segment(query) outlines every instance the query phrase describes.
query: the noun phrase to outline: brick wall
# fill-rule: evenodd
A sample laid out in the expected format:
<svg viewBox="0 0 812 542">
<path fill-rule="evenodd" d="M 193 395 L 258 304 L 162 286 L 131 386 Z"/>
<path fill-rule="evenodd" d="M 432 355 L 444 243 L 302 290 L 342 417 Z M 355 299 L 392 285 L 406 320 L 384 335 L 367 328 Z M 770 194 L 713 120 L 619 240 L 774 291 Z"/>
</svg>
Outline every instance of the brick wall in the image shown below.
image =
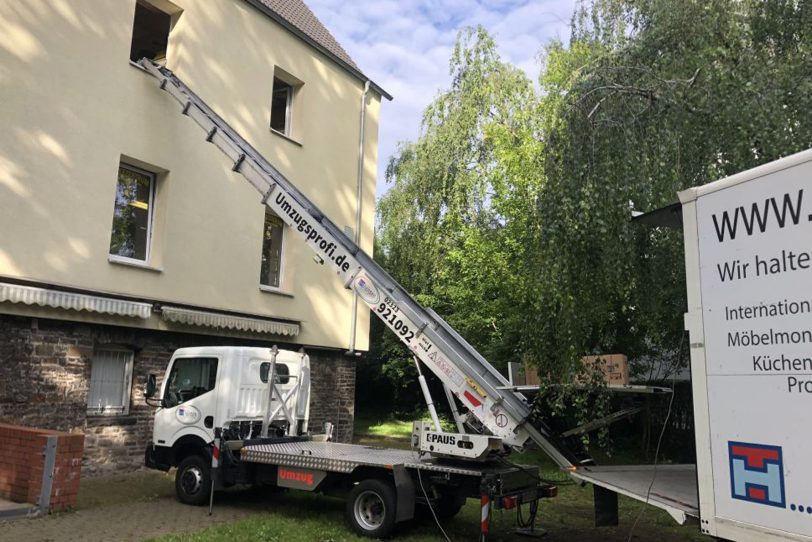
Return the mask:
<svg viewBox="0 0 812 542">
<path fill-rule="evenodd" d="M 300 349 L 300 345 L 287 345 L 270 341 L 254 341 L 203 335 L 164 332 L 51 320 L 0 315 L 0 418 L 15 423 L 63 431 L 82 431 L 85 435 L 83 471 L 86 475 L 140 468 L 143 464 L 144 449 L 151 438 L 153 409 L 144 403 L 143 384 L 149 372 L 161 378 L 173 351 L 181 347 L 215 345 L 270 346 L 277 343 L 280 348 Z M 351 441 L 354 411 L 355 361 L 341 352 L 306 348 L 311 358 L 312 387 L 311 402 L 311 429 L 318 433 L 326 420 L 336 423 L 336 439 L 345 442 Z M 122 416 L 87 416 L 87 401 L 91 360 L 94 348 L 106 345 L 123 346 L 135 352 L 129 413 Z"/>
<path fill-rule="evenodd" d="M 0 492 L 0 496 L 15 502 L 26 502 L 34 504 L 39 503 L 45 464 L 45 453 L 48 436 L 57 437 L 56 453 L 50 499 L 50 509 L 55 512 L 75 507 L 78 496 L 84 437 L 81 433 L 69 433 L 32 428 L 0 423 Z"/>
</svg>

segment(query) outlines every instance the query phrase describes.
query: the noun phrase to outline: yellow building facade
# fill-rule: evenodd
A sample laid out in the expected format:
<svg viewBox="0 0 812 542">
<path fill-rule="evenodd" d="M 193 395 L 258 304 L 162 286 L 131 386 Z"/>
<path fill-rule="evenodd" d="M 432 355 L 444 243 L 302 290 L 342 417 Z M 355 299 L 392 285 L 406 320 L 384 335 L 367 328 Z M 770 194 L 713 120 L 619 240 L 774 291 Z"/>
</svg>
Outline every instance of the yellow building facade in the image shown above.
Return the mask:
<svg viewBox="0 0 812 542">
<path fill-rule="evenodd" d="M 318 350 L 325 366 L 354 375 L 354 361 L 344 353 L 368 349 L 369 311 L 352 309 L 353 296 L 276 217 L 268 216 L 258 194 L 202 136 L 199 129 L 133 60 L 143 55 L 155 59 L 173 71 L 366 251 L 372 252 L 379 112 L 385 91 L 367 79 L 303 2 L 263 0 L 0 0 L 0 279 L 0 338 L 23 345 L 0 360 L 0 381 L 5 370 L 41 379 L 47 390 L 30 394 L 53 406 L 60 393 L 76 412 L 50 423 L 10 384 L 0 384 L 0 417 L 105 435 L 98 420 L 120 430 L 110 419 L 135 416 L 133 434 L 144 434 L 149 412 L 143 408 L 140 379 L 148 372 L 159 372 L 172 347 L 193 344 L 267 344 Z M 352 420 L 352 395 L 344 389 L 321 416 L 327 421 L 334 406 Z M 94 375 L 94 364 L 110 368 L 123 382 L 106 389 Z M 110 354 L 125 351 L 123 377 Z M 47 374 L 36 367 L 63 365 Z M 314 402 L 318 402 L 319 385 L 314 376 Z M 93 456 L 88 464 L 111 463 Z M 326 372 L 322 396 L 330 392 Z"/>
</svg>

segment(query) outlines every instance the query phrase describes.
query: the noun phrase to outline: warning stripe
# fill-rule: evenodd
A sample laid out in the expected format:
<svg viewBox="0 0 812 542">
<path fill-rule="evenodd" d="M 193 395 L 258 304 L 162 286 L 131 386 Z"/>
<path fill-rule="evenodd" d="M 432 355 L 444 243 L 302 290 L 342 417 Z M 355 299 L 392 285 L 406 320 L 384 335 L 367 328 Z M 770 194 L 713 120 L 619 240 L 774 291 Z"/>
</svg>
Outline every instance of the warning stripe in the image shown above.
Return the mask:
<svg viewBox="0 0 812 542">
<path fill-rule="evenodd" d="M 213 470 L 214 469 L 219 468 L 219 463 L 221 451 L 220 448 L 220 438 L 215 438 L 213 442 L 212 453 L 212 462 L 211 466 Z"/>
<path fill-rule="evenodd" d="M 481 497 L 481 534 L 487 534 L 489 531 L 489 522 L 490 500 L 488 495 L 483 494 Z"/>
<path fill-rule="evenodd" d="M 466 390 L 463 394 L 466 399 L 475 407 L 479 407 L 483 404 L 475 396 L 468 391 Z"/>
</svg>

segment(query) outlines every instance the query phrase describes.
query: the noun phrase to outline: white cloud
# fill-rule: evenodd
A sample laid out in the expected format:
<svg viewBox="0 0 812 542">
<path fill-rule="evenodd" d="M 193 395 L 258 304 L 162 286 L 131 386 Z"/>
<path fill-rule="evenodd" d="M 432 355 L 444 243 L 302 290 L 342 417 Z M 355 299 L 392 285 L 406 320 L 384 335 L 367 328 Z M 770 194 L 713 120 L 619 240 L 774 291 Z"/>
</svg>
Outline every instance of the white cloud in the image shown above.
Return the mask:
<svg viewBox="0 0 812 542">
<path fill-rule="evenodd" d="M 495 37 L 501 57 L 524 70 L 533 81 L 537 80 L 539 69 L 537 57 L 542 47 L 552 39 L 566 39 L 569 34 L 568 26 L 576 0 L 352 0 L 304 0 L 347 51 L 366 75 L 394 96 L 394 102 L 383 102 L 380 123 L 377 192 L 379 196 L 387 190 L 383 172 L 399 141 L 414 140 L 418 134 L 423 111 L 438 93 L 449 86 L 448 62 L 459 29 L 465 26 L 482 25 Z"/>
</svg>

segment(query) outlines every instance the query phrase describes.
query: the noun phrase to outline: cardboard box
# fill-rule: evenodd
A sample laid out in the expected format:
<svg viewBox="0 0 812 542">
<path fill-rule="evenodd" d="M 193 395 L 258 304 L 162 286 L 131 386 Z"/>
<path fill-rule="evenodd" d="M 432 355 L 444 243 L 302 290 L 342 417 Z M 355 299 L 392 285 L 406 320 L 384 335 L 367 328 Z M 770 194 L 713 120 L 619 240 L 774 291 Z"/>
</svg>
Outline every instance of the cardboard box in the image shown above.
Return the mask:
<svg viewBox="0 0 812 542">
<path fill-rule="evenodd" d="M 582 362 L 586 367 L 598 365 L 602 373 L 607 384 L 612 385 L 629 385 L 629 370 L 627 357 L 622 354 L 601 354 L 603 355 L 585 356 L 582 358 Z"/>
</svg>

